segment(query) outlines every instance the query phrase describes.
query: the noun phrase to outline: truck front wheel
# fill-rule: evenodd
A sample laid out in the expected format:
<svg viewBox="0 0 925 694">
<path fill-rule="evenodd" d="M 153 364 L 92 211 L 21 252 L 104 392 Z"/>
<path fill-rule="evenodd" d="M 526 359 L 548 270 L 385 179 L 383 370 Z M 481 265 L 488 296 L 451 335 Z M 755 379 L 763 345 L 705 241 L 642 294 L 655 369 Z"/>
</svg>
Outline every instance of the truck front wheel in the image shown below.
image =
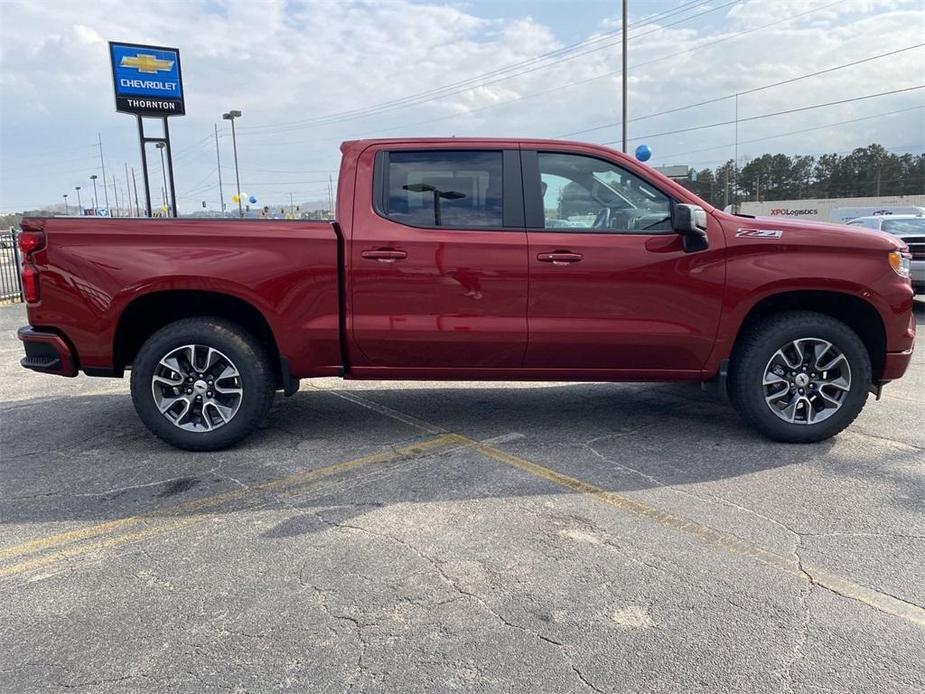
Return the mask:
<svg viewBox="0 0 925 694">
<path fill-rule="evenodd" d="M 800 443 L 816 442 L 834 436 L 853 422 L 865 404 L 871 382 L 870 358 L 864 344 L 851 328 L 830 316 L 808 311 L 795 311 L 769 317 L 747 329 L 740 339 L 730 365 L 729 395 L 735 407 L 745 420 L 760 432 L 777 441 Z"/>
<path fill-rule="evenodd" d="M 250 434 L 268 413 L 274 393 L 274 381 L 268 358 L 258 341 L 234 323 L 216 318 L 189 318 L 172 323 L 159 330 L 144 343 L 133 362 L 131 373 L 131 388 L 133 403 L 141 419 L 154 434 L 173 446 L 194 451 L 218 450 L 231 446 Z"/>
</svg>

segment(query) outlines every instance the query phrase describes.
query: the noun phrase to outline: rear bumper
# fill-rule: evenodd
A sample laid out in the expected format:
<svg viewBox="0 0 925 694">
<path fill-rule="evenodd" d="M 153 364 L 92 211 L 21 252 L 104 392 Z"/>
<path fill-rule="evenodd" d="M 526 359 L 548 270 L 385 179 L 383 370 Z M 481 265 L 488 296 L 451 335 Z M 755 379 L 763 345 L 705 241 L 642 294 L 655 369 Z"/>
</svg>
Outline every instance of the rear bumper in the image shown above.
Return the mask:
<svg viewBox="0 0 925 694">
<path fill-rule="evenodd" d="M 25 356 L 20 362 L 22 367 L 43 373 L 72 377 L 77 375 L 77 362 L 68 344 L 58 335 L 53 333 L 38 331 L 29 326 L 24 326 L 18 330 L 17 335 L 24 344 Z"/>
</svg>

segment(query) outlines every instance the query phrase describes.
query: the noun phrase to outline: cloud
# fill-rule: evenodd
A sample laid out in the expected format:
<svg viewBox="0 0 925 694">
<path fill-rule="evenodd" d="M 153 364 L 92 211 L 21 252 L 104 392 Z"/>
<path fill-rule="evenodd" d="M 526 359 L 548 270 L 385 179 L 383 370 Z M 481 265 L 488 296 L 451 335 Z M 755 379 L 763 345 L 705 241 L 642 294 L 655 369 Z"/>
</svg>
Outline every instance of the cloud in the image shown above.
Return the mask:
<svg viewBox="0 0 925 694">
<path fill-rule="evenodd" d="M 180 47 L 189 115 L 170 121 L 181 210 L 218 203 L 213 123 L 219 123 L 226 201 L 230 198 L 232 173 L 229 130 L 219 114 L 233 107 L 245 112 L 238 125 L 242 187 L 265 203 L 325 199 L 328 174 L 336 176 L 340 140 L 371 136 L 476 135 L 550 137 L 620 120 L 619 41 L 612 18 L 602 17 L 587 45 L 558 58 L 582 54 L 569 60 L 532 59 L 571 43 L 569 26 L 543 21 L 541 7 L 513 4 L 504 18 L 481 16 L 473 7 L 401 0 L 382 2 L 296 2 L 289 0 L 128 3 L 123 0 L 58 3 L 52 13 L 43 3 L 0 3 L 0 210 L 28 207 L 54 201 L 100 169 L 96 133 L 102 133 L 108 173 L 124 191 L 124 163 L 140 169 L 137 133 L 133 118 L 115 113 L 105 40 L 113 39 Z M 634 118 L 738 92 L 921 42 L 921 5 L 915 0 L 780 1 L 771 13 L 765 0 L 750 0 L 662 30 L 685 15 L 636 24 L 630 34 L 630 114 Z M 739 116 L 750 116 L 918 84 L 925 51 L 920 49 L 739 98 Z M 736 100 L 728 99 L 697 108 L 630 122 L 630 138 L 652 135 L 653 163 L 718 163 L 733 156 L 735 128 L 727 126 L 663 137 L 658 133 L 733 119 Z M 877 141 L 888 146 L 924 147 L 922 111 L 907 112 L 739 147 L 742 158 L 771 150 L 790 152 L 839 151 Z M 738 140 L 749 140 L 922 104 L 922 91 L 739 124 Z M 575 136 L 594 141 L 616 140 L 617 125 Z M 159 163 L 152 156 L 152 189 L 159 198 Z M 498 69 L 527 60 L 514 79 Z M 376 105 L 421 94 L 385 108 Z"/>
</svg>

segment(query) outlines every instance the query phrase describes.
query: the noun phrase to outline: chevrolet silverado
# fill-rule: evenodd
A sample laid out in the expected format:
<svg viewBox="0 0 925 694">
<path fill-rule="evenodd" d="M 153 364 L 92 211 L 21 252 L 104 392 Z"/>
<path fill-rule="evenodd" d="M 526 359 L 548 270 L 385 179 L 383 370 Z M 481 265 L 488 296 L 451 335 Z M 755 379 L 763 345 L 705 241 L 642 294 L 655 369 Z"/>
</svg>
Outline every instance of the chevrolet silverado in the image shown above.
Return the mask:
<svg viewBox="0 0 925 694">
<path fill-rule="evenodd" d="M 120 377 L 130 369 L 132 402 L 150 431 L 175 446 L 193 450 L 217 450 L 242 440 L 266 417 L 276 390 L 292 395 L 302 378 L 626 381 L 697 381 L 714 383 L 744 419 L 765 436 L 785 442 L 813 442 L 833 436 L 854 421 L 870 394 L 905 373 L 915 336 L 908 248 L 901 240 L 881 232 L 860 234 L 843 226 L 729 214 L 710 206 L 674 181 L 621 153 L 595 145 L 561 141 L 445 138 L 348 141 L 343 144 L 335 222 L 268 220 L 33 218 L 21 222 L 22 277 L 30 325 L 18 331 L 25 348 L 24 367 L 48 374 Z"/>
</svg>

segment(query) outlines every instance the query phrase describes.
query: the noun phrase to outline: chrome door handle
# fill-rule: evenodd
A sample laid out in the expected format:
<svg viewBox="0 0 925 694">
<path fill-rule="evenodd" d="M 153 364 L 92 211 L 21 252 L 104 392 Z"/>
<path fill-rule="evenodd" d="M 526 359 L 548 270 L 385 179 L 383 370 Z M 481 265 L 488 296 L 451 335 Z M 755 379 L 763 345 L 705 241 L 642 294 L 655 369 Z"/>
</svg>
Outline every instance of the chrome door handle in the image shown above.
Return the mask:
<svg viewBox="0 0 925 694">
<path fill-rule="evenodd" d="M 403 259 L 407 257 L 407 253 L 405 251 L 394 249 L 376 249 L 374 250 L 366 250 L 361 252 L 361 257 L 365 259 L 377 260 L 377 261 L 385 263 L 393 263 L 397 260 Z"/>
<path fill-rule="evenodd" d="M 548 262 L 557 265 L 565 265 L 581 261 L 583 258 L 583 254 L 561 251 L 549 253 L 539 253 L 537 256 L 537 260 L 544 262 Z"/>
</svg>

